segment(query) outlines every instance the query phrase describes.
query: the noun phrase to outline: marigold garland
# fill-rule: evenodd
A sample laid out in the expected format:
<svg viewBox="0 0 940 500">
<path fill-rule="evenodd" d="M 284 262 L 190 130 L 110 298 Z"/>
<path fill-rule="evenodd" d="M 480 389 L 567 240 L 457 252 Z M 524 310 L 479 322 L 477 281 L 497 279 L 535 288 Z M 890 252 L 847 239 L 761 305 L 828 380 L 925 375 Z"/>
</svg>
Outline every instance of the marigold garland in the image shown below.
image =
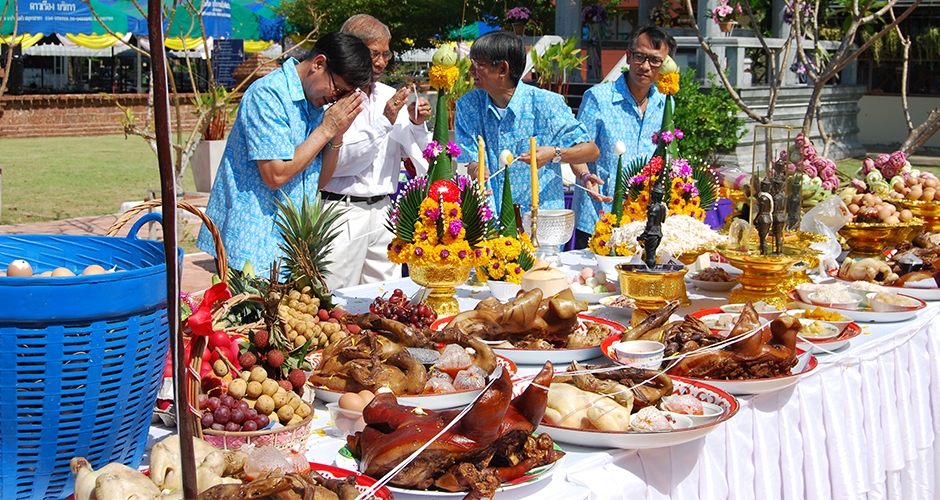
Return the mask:
<svg viewBox="0 0 940 500">
<path fill-rule="evenodd" d="M 513 283 L 521 283 L 522 274 L 529 270 L 535 262 L 534 249 L 527 234 L 522 233 L 516 238 L 509 236 L 500 236 L 485 242 L 489 256 L 488 263 L 482 267 L 487 275 L 488 279 L 505 281 Z"/>
<path fill-rule="evenodd" d="M 459 76 L 460 71 L 457 66 L 450 66 L 446 67 L 441 65 L 433 65 L 428 72 L 429 80 L 430 85 L 437 90 L 447 90 L 451 89 Z"/>
<path fill-rule="evenodd" d="M 680 75 L 677 73 L 671 73 L 665 74 L 661 72 L 656 83 L 659 92 L 666 95 L 675 95 L 679 90 L 679 85 Z"/>
</svg>

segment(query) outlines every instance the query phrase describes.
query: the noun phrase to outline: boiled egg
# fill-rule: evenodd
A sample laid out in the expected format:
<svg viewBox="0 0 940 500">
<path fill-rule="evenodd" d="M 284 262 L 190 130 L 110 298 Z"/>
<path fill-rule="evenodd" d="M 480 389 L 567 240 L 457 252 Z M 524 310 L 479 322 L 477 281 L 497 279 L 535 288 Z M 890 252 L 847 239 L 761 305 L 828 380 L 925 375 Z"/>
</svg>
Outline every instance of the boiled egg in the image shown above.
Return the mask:
<svg viewBox="0 0 940 500">
<path fill-rule="evenodd" d="M 76 274 L 69 269 L 62 267 L 58 267 L 52 271 L 51 276 L 55 277 L 74 276 Z"/>
<path fill-rule="evenodd" d="M 29 277 L 33 276 L 33 269 L 29 262 L 22 259 L 18 259 L 11 262 L 6 270 L 7 276 L 14 277 Z"/>
<path fill-rule="evenodd" d="M 375 395 L 370 391 L 366 390 L 361 390 L 358 394 L 362 400 L 365 402 L 364 406 L 367 405 L 374 399 Z"/>
<path fill-rule="evenodd" d="M 82 275 L 94 275 L 103 274 L 107 271 L 103 267 L 97 264 L 93 264 L 88 266 L 83 270 Z"/>
<path fill-rule="evenodd" d="M 339 399 L 339 407 L 343 409 L 361 412 L 366 404 L 365 402 L 359 394 L 350 392 L 342 395 Z"/>
</svg>

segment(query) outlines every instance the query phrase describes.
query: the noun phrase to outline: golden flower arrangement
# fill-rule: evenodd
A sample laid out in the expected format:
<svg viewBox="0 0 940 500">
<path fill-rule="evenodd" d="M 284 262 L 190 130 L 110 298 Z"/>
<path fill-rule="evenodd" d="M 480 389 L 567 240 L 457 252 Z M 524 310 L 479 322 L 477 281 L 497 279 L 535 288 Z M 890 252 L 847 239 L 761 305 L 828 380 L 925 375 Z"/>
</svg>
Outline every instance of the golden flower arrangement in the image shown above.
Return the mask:
<svg viewBox="0 0 940 500">
<path fill-rule="evenodd" d="M 448 116 L 446 99 L 438 99 L 435 115 L 434 139 L 425 149 L 424 156 L 429 162 L 428 176 L 417 177 L 406 185 L 389 211 L 386 227 L 395 235 L 388 247 L 389 260 L 396 263 L 408 263 L 417 265 L 482 266 L 488 263 L 487 248 L 484 242 L 495 234 L 491 224 L 492 213 L 486 203 L 481 186 L 467 176 L 454 176 L 453 161 L 460 153 L 460 148 L 454 143 L 448 141 Z M 445 70 L 432 76 L 431 82 L 439 91 L 446 92 L 450 71 Z M 441 59 L 435 54 L 436 63 Z"/>
<path fill-rule="evenodd" d="M 508 175 L 508 169 L 504 169 L 504 179 L 500 217 L 498 221 L 499 236 L 489 240 L 485 244 L 488 261 L 482 269 L 488 279 L 520 284 L 522 280 L 522 275 L 536 264 L 535 251 L 529 236 L 523 231 L 519 231 L 513 207 L 511 185 Z M 511 164 L 511 156 L 505 150 L 501 156 L 501 163 Z M 494 232 L 498 229 L 493 227 Z"/>
<path fill-rule="evenodd" d="M 667 95 L 662 130 L 652 136 L 652 142 L 657 145 L 657 151 L 648 161 L 643 158 L 636 158 L 625 170 L 622 165 L 622 156 L 626 149 L 619 140 L 614 150 L 619 156 L 612 212 L 600 216 L 587 247 L 598 256 L 632 256 L 635 249 L 626 243 L 611 243 L 614 230 L 630 222 L 646 220 L 649 201 L 648 188 L 664 175 L 668 181 L 664 200 L 668 205 L 670 215 L 686 215 L 703 222 L 707 210 L 717 201 L 717 181 L 705 165 L 697 162 L 693 165 L 678 155 L 678 143 L 684 136 L 682 130 L 673 128 L 674 95 L 679 89 L 679 68 L 668 55 L 661 66 L 657 86 L 659 91 Z M 668 161 L 669 167 L 664 169 Z"/>
</svg>

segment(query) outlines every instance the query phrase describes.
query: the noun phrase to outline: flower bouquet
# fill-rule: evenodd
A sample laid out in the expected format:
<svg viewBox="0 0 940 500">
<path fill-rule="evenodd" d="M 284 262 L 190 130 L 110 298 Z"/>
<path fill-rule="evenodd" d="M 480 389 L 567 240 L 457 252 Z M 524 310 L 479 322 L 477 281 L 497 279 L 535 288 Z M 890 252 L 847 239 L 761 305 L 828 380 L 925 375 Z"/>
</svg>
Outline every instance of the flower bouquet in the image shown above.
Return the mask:
<svg viewBox="0 0 940 500">
<path fill-rule="evenodd" d="M 523 6 L 517 6 L 507 11 L 506 16 L 506 20 L 513 24 L 525 24 L 528 20 L 530 18 L 531 12 L 529 9 Z"/>
<path fill-rule="evenodd" d="M 840 182 L 837 176 L 837 166 L 833 160 L 820 156 L 810 140 L 801 132 L 795 137 L 793 145 L 787 151 L 781 151 L 774 163 L 774 169 L 778 172 L 785 172 L 788 176 L 797 172 L 802 172 L 802 195 L 804 207 L 810 207 L 829 197 L 839 188 Z M 887 192 L 887 184 L 884 188 Z"/>
<path fill-rule="evenodd" d="M 535 251 L 528 235 L 523 231 L 519 230 L 513 207 L 511 187 L 508 174 L 508 169 L 506 169 L 502 193 L 502 201 L 498 227 L 493 228 L 494 232 L 498 231 L 498 236 L 485 242 L 487 262 L 482 269 L 489 281 L 496 280 L 517 284 L 521 284 L 523 274 L 532 268 L 536 262 Z"/>
<path fill-rule="evenodd" d="M 409 273 L 412 280 L 430 291 L 425 302 L 440 316 L 457 314 L 460 309 L 455 297 L 455 286 L 467 280 L 473 267 L 483 266 L 487 262 L 484 241 L 492 237 L 491 223 L 492 213 L 486 204 L 482 188 L 475 180 L 454 174 L 453 159 L 459 155 L 459 146 L 448 141 L 446 101 L 439 98 L 433 140 L 426 149 L 425 156 L 430 163 L 428 175 L 415 178 L 406 185 L 389 211 L 386 226 L 395 236 L 387 248 L 390 262 L 409 264 Z"/>
<path fill-rule="evenodd" d="M 667 95 L 662 131 L 654 135 L 652 139 L 658 150 L 651 159 L 636 158 L 625 169 L 622 164 L 622 156 L 618 164 L 612 212 L 601 216 L 596 225 L 588 247 L 598 256 L 633 256 L 638 250 L 636 239 L 631 236 L 637 223 L 646 220 L 649 201 L 648 192 L 656 181 L 662 183 L 669 215 L 687 216 L 700 222 L 704 220 L 706 211 L 717 201 L 718 190 L 717 181 L 705 165 L 698 162 L 692 164 L 678 155 L 678 143 L 684 136 L 682 131 L 673 127 L 674 94 L 679 91 L 678 65 L 668 56 L 662 66 L 657 84 L 659 91 Z M 621 155 L 626 149 L 618 142 L 617 154 Z"/>
</svg>

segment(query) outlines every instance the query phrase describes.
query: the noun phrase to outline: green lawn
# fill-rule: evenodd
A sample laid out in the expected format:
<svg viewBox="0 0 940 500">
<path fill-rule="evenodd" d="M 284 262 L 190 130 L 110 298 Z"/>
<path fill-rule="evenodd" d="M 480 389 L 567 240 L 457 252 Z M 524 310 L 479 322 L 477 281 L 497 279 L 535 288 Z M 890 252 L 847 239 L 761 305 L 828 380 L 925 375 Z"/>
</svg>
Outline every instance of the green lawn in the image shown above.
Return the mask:
<svg viewBox="0 0 940 500">
<path fill-rule="evenodd" d="M 861 167 L 861 159 L 848 159 L 837 161 L 837 165 L 839 172 L 843 173 L 850 178 L 854 176 L 855 172 Z M 940 167 L 926 166 L 920 166 L 912 164 L 912 168 L 921 170 L 922 171 L 930 172 L 940 177 Z"/>
<path fill-rule="evenodd" d="M 122 202 L 145 199 L 148 188 L 159 189 L 160 182 L 156 156 L 142 138 L 119 135 L 53 138 L 9 139 L 0 140 L 0 164 L 2 168 L 2 210 L 0 224 L 30 223 L 116 213 Z M 184 189 L 195 191 L 191 174 L 188 170 L 184 175 Z"/>
</svg>

